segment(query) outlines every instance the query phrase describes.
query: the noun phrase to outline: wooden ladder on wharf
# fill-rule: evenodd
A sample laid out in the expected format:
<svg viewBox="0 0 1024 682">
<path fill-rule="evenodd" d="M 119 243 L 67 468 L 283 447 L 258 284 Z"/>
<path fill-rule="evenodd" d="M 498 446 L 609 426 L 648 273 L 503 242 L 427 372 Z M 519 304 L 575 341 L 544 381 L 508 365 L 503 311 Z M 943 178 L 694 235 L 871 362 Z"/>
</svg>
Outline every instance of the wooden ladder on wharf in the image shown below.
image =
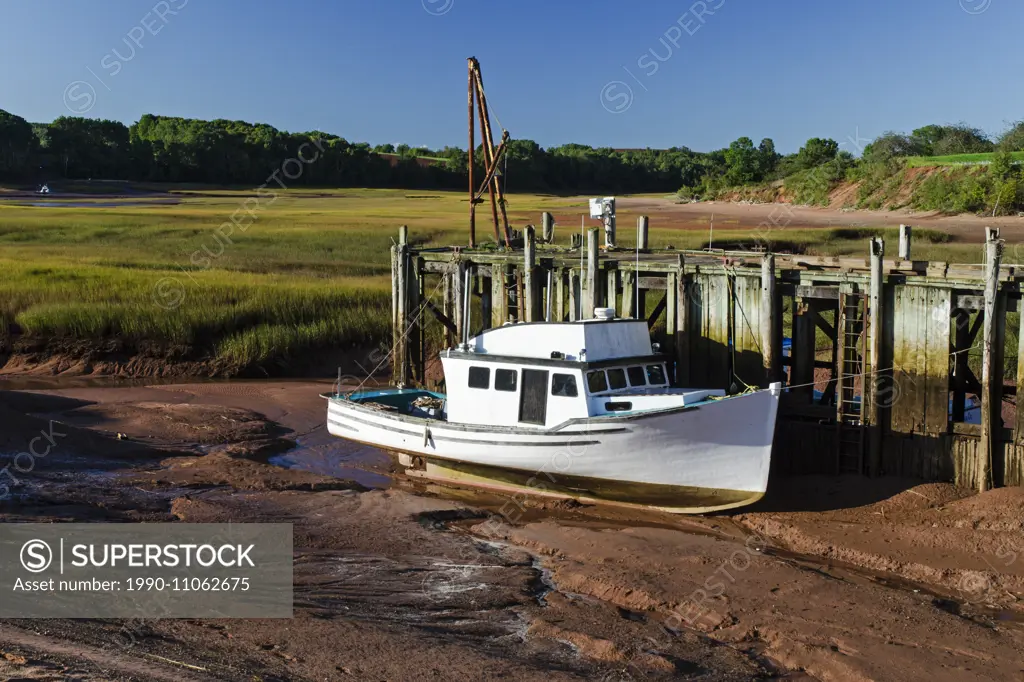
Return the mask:
<svg viewBox="0 0 1024 682">
<path fill-rule="evenodd" d="M 840 292 L 836 323 L 836 341 L 840 355 L 837 363 L 836 410 L 836 474 L 864 474 L 865 434 L 864 420 L 867 379 L 865 372 L 865 359 L 867 355 L 867 335 L 866 330 L 867 296 L 859 293 Z"/>
</svg>

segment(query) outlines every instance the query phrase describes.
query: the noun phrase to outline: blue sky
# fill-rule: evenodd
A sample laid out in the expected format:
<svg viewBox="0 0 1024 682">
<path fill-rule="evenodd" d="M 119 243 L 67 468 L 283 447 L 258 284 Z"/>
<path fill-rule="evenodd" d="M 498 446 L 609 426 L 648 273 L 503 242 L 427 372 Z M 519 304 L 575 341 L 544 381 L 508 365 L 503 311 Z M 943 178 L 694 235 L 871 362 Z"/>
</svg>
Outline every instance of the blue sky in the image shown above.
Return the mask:
<svg viewBox="0 0 1024 682">
<path fill-rule="evenodd" d="M 357 141 L 466 146 L 466 56 L 481 59 L 491 107 L 514 137 L 534 139 L 545 147 L 573 141 L 596 146 L 721 148 L 739 136 L 772 137 L 780 151 L 794 151 L 810 136 L 832 137 L 851 150 L 888 129 L 907 130 L 927 124 L 965 121 L 994 134 L 1024 115 L 1024 90 L 1018 85 L 1024 57 L 1018 45 L 1024 5 L 1020 0 L 684 0 L 503 0 L 248 0 L 106 0 L 92 3 L 67 0 L 6 1 L 0 31 L 0 107 L 34 121 L 49 121 L 72 110 L 131 123 L 144 113 L 260 121 L 291 131 L 320 129 Z"/>
</svg>

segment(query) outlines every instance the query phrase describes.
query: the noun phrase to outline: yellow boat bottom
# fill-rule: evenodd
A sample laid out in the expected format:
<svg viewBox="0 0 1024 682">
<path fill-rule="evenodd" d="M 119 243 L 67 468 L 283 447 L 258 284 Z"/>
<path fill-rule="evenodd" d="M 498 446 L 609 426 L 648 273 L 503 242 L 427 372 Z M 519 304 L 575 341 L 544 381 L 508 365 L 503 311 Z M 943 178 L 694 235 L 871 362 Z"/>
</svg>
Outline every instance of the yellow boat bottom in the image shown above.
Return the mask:
<svg viewBox="0 0 1024 682">
<path fill-rule="evenodd" d="M 551 473 L 538 473 L 444 460 L 427 460 L 423 469 L 406 469 L 409 476 L 445 483 L 464 485 L 505 492 L 525 493 L 529 495 L 644 508 L 680 514 L 699 514 L 736 508 L 754 503 L 763 497 L 763 492 L 627 482 Z"/>
</svg>

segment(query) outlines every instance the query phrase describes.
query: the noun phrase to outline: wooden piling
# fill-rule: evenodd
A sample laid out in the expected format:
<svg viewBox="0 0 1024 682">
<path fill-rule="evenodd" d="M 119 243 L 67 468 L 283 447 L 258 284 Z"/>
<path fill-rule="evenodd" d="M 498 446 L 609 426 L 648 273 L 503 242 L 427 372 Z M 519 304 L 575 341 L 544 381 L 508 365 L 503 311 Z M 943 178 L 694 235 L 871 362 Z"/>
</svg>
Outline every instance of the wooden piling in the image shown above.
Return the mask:
<svg viewBox="0 0 1024 682">
<path fill-rule="evenodd" d="M 598 289 L 598 238 L 599 228 L 592 228 L 588 230 L 587 249 L 587 265 L 584 301 L 585 305 L 581 313 L 581 319 L 591 319 L 594 315 L 594 309 L 600 305 L 600 295 Z"/>
<path fill-rule="evenodd" d="M 1016 385 L 1018 389 L 1018 396 L 1015 403 L 1014 443 L 1019 446 L 1024 445 L 1024 298 L 1018 301 L 1019 320 L 1018 341 L 1018 357 L 1016 379 Z"/>
<path fill-rule="evenodd" d="M 620 313 L 620 317 L 627 319 L 636 317 L 635 308 L 636 295 L 635 290 L 637 279 L 637 273 L 628 270 L 621 273 L 622 287 L 622 293 Z"/>
<path fill-rule="evenodd" d="M 606 283 L 605 307 L 615 309 L 617 304 L 620 273 L 616 268 L 607 268 L 604 272 Z"/>
<path fill-rule="evenodd" d="M 400 278 L 399 272 L 400 268 L 400 246 L 396 244 L 390 247 L 391 265 L 392 300 L 392 326 L 391 349 L 396 349 L 398 345 L 398 339 L 401 326 L 399 315 L 399 294 L 401 290 L 398 285 Z M 392 352 L 392 381 L 394 382 L 398 376 L 398 364 L 397 357 Z"/>
<path fill-rule="evenodd" d="M 460 345 L 465 337 L 465 275 L 467 266 L 465 262 L 459 261 L 456 267 L 450 276 L 452 281 L 451 286 L 453 294 L 453 311 L 454 317 L 453 321 L 456 328 L 456 343 Z"/>
<path fill-rule="evenodd" d="M 496 263 L 492 265 L 492 289 L 491 306 L 492 310 L 491 327 L 496 328 L 503 326 L 508 320 L 508 294 L 506 286 L 507 274 L 507 268 L 505 265 Z"/>
<path fill-rule="evenodd" d="M 867 383 L 862 389 L 868 404 L 868 474 L 874 478 L 881 474 L 882 454 L 882 383 L 885 379 L 881 373 L 882 367 L 882 349 L 883 331 L 882 327 L 883 284 L 884 241 L 880 238 L 873 238 L 870 242 L 870 284 L 868 305 L 869 363 L 870 372 Z"/>
<path fill-rule="evenodd" d="M 996 321 L 993 340 L 993 376 L 991 389 L 992 411 L 992 452 L 990 460 L 992 469 L 990 487 L 1000 487 L 1005 485 L 1006 463 L 1004 455 L 1004 422 L 1002 418 L 1002 410 L 1004 386 L 1005 349 L 1008 295 L 999 288 L 997 283 L 996 292 L 995 316 Z"/>
<path fill-rule="evenodd" d="M 394 340 L 393 349 L 393 370 L 392 381 L 397 385 L 403 387 L 409 384 L 408 319 L 408 247 L 407 242 L 408 228 L 404 226 L 400 230 L 399 244 L 392 248 L 395 254 L 392 285 L 397 294 L 395 298 L 396 307 Z"/>
<path fill-rule="evenodd" d="M 407 313 L 409 317 L 408 326 L 408 346 L 410 354 L 408 363 L 409 383 L 425 384 L 426 335 L 424 331 L 426 321 L 422 315 L 421 304 L 424 298 L 423 260 L 416 255 L 410 254 L 407 259 L 409 264 L 407 284 L 408 288 L 408 296 Z"/>
<path fill-rule="evenodd" d="M 565 299 L 566 274 L 563 269 L 557 268 L 554 272 L 555 300 L 555 314 L 552 321 L 557 322 L 562 322 L 566 320 L 565 305 Z"/>
<path fill-rule="evenodd" d="M 548 212 L 544 212 L 542 215 L 542 236 L 544 243 L 549 244 L 554 243 L 554 231 L 555 225 L 554 216 Z"/>
<path fill-rule="evenodd" d="M 581 277 L 578 271 L 571 269 L 568 274 L 569 296 L 569 308 L 568 317 L 569 321 L 578 321 L 582 320 L 581 313 L 584 306 L 583 299 L 583 293 L 581 289 Z"/>
<path fill-rule="evenodd" d="M 675 341 L 674 345 L 676 364 L 676 381 L 678 385 L 688 386 L 690 381 L 690 299 L 692 282 L 685 273 L 685 259 L 683 254 L 678 254 L 676 283 L 677 291 L 676 300 L 675 333 Z"/>
<path fill-rule="evenodd" d="M 610 204 L 604 215 L 605 239 L 605 245 L 607 249 L 612 249 L 616 248 L 616 215 L 615 200 L 611 199 Z"/>
<path fill-rule="evenodd" d="M 763 366 L 765 371 L 766 384 L 777 380 L 778 370 L 778 359 L 775 344 L 776 308 L 775 304 L 776 288 L 775 257 L 770 253 L 765 253 L 762 259 L 761 288 L 760 333 Z"/>
<path fill-rule="evenodd" d="M 556 319 L 553 308 L 554 300 L 554 275 L 553 271 L 549 269 L 546 274 L 546 284 L 544 289 L 545 307 L 544 311 L 545 315 L 545 321 L 549 322 L 560 321 Z"/>
<path fill-rule="evenodd" d="M 994 384 L 1002 381 L 1001 367 L 994 367 L 997 323 L 996 317 L 998 282 L 1003 243 L 990 228 L 986 228 L 989 239 L 986 244 L 983 337 L 981 416 L 981 441 L 978 450 L 978 490 L 983 493 L 990 488 L 992 473 L 992 461 L 997 451 L 993 436 L 1001 426 L 1001 411 L 994 388 Z"/>
<path fill-rule="evenodd" d="M 491 278 L 487 277 L 479 277 L 480 287 L 481 311 L 481 316 L 480 329 L 488 329 L 492 323 L 492 296 L 493 292 Z M 472 328 L 469 333 L 473 334 Z"/>
<path fill-rule="evenodd" d="M 531 224 L 525 228 L 524 243 L 523 300 L 520 321 L 533 322 L 538 320 L 538 310 L 539 298 L 535 279 L 536 259 L 535 229 Z"/>
<path fill-rule="evenodd" d="M 909 225 L 901 224 L 899 228 L 899 238 L 898 257 L 902 260 L 911 260 L 911 226 Z"/>
<path fill-rule="evenodd" d="M 639 250 L 644 251 L 649 248 L 649 216 L 639 216 L 637 222 L 637 244 Z"/>
<path fill-rule="evenodd" d="M 666 275 L 665 310 L 665 336 L 668 346 L 662 350 L 673 359 L 675 365 L 676 351 L 677 317 L 679 312 L 678 299 L 679 291 L 678 282 L 681 272 L 677 269 L 673 271 L 669 271 Z"/>
<path fill-rule="evenodd" d="M 442 314 L 452 321 L 456 309 L 453 299 L 454 287 L 451 274 L 447 273 L 442 273 Z M 452 329 L 445 325 L 444 334 L 444 340 L 445 348 L 453 348 L 455 341 L 455 335 Z"/>
<path fill-rule="evenodd" d="M 790 385 L 795 387 L 792 392 L 800 397 L 800 403 L 807 404 L 812 402 L 813 394 L 814 371 L 816 358 L 816 329 L 815 320 L 816 312 L 813 307 L 813 299 L 797 296 L 794 300 L 793 329 L 792 342 L 790 358 L 791 362 Z"/>
</svg>

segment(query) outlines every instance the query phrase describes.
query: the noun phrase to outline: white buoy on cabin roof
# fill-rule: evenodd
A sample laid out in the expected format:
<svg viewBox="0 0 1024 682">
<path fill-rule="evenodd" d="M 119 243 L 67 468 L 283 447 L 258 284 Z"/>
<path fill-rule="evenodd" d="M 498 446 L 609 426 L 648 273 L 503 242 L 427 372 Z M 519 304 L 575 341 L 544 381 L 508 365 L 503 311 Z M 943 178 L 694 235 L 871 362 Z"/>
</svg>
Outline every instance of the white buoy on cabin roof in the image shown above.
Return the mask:
<svg viewBox="0 0 1024 682">
<path fill-rule="evenodd" d="M 594 318 L 598 320 L 610 320 L 615 319 L 615 312 L 614 308 L 604 307 L 599 307 L 594 309 Z"/>
</svg>

